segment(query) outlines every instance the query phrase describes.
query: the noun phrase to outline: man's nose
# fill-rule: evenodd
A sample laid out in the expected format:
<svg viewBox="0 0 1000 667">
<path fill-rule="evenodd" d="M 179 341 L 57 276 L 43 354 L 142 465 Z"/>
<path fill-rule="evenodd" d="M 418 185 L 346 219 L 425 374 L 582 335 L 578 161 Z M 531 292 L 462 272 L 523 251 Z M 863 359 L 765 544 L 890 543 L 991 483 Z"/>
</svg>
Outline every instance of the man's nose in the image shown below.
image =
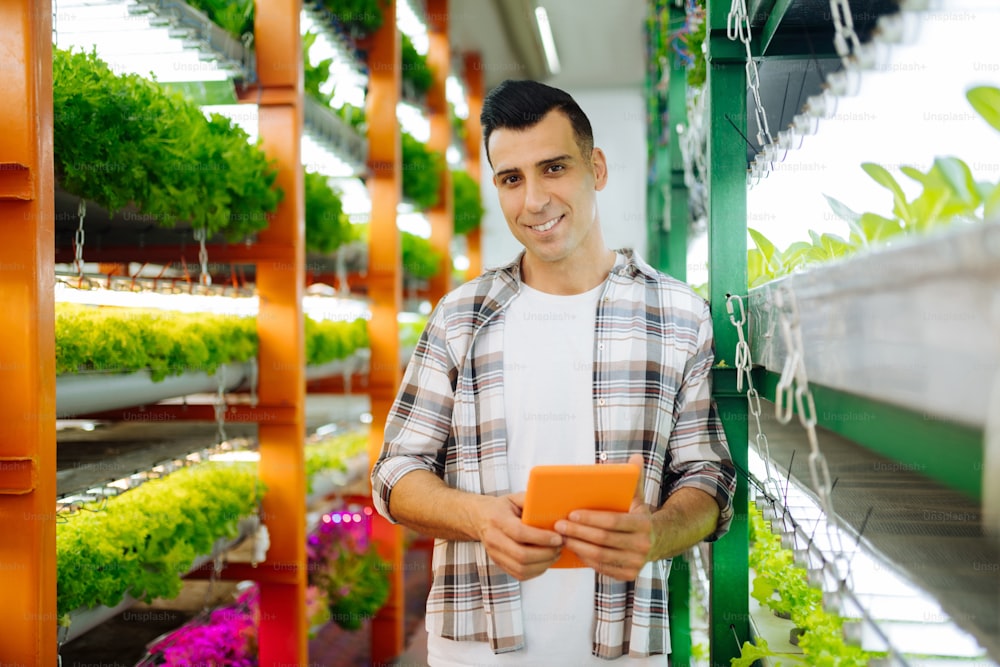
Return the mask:
<svg viewBox="0 0 1000 667">
<path fill-rule="evenodd" d="M 525 203 L 526 209 L 530 212 L 540 212 L 546 207 L 549 202 L 550 198 L 549 194 L 542 180 L 537 178 L 527 178 L 525 183 L 526 189 L 526 199 Z"/>
</svg>

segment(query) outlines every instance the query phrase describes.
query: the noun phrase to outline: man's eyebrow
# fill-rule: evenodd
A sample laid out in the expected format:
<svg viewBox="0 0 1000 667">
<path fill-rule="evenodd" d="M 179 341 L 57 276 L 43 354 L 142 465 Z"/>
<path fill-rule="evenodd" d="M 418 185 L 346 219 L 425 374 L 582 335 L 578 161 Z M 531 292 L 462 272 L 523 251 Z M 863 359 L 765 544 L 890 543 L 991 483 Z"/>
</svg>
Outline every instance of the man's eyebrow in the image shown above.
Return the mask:
<svg viewBox="0 0 1000 667">
<path fill-rule="evenodd" d="M 541 160 L 535 163 L 536 167 L 542 168 L 554 163 L 569 161 L 571 157 L 568 153 L 553 157 Z M 501 177 L 508 174 L 520 172 L 520 169 L 516 167 L 510 167 L 512 168 L 503 169 L 495 173 L 495 177 Z"/>
</svg>

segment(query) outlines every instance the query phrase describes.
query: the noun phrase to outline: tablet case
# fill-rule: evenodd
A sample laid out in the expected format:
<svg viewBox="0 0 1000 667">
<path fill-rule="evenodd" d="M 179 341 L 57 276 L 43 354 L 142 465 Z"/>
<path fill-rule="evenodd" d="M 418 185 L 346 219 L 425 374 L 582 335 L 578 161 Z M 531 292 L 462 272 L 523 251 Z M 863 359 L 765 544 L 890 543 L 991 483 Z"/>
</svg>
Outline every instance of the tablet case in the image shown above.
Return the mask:
<svg viewBox="0 0 1000 667">
<path fill-rule="evenodd" d="M 594 464 L 590 465 L 557 465 L 535 466 L 530 471 L 522 517 L 524 524 L 551 530 L 557 520 L 566 518 L 571 511 L 581 509 L 627 512 L 630 508 L 639 478 L 640 468 L 631 464 Z M 551 567 L 560 568 L 578 568 L 587 567 L 570 549 L 564 549 L 560 557 Z"/>
</svg>

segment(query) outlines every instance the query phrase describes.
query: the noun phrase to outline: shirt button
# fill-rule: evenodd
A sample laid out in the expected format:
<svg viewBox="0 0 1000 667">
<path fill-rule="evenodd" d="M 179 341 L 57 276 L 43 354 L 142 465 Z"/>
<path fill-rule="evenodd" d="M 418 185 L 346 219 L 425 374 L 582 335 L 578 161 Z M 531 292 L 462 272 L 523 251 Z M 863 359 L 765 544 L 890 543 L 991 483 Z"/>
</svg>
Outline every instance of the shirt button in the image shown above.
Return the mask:
<svg viewBox="0 0 1000 667">
<path fill-rule="evenodd" d="M 605 346 L 603 343 L 601 343 L 598 345 L 598 349 L 600 350 L 604 350 Z"/>
<path fill-rule="evenodd" d="M 608 457 L 608 455 L 606 451 L 601 451 L 599 454 L 599 459 L 602 461 L 606 461 Z"/>
<path fill-rule="evenodd" d="M 605 399 L 602 398 L 598 400 L 599 405 L 604 406 L 605 404 Z"/>
</svg>

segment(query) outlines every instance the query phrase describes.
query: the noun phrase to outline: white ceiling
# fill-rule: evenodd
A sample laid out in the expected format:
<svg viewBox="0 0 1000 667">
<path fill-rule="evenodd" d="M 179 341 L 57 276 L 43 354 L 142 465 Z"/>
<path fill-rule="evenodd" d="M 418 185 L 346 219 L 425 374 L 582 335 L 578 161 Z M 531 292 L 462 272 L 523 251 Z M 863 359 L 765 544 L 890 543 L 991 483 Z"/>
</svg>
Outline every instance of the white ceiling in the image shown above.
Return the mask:
<svg viewBox="0 0 1000 667">
<path fill-rule="evenodd" d="M 450 17 L 451 45 L 454 55 L 475 50 L 481 54 L 486 91 L 507 78 L 538 78 L 554 86 L 574 90 L 590 88 L 625 87 L 641 88 L 643 84 L 645 52 L 644 24 L 646 15 L 646 0 L 451 0 Z M 552 27 L 562 71 L 548 78 L 540 68 L 541 51 L 532 13 L 535 6 L 545 7 Z"/>
</svg>

